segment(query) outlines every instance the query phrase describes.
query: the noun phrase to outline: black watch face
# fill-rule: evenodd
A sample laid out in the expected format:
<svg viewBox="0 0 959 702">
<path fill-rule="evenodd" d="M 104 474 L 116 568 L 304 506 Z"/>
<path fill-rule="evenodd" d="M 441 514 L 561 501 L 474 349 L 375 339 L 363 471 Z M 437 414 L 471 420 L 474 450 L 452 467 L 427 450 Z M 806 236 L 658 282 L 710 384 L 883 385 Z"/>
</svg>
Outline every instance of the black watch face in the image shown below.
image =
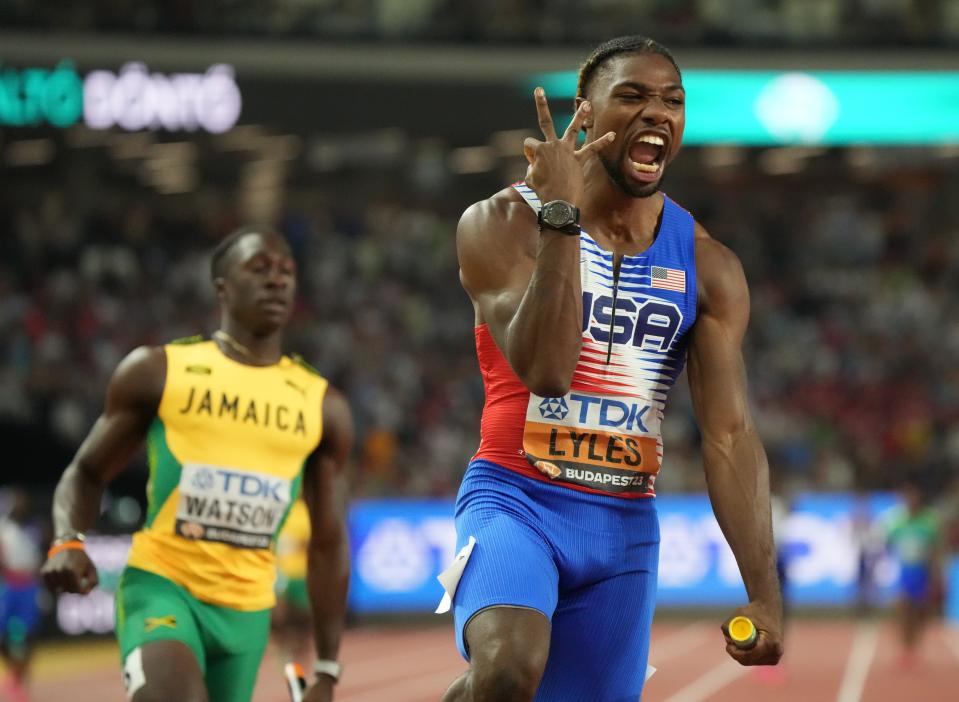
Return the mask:
<svg viewBox="0 0 959 702">
<path fill-rule="evenodd" d="M 563 202 L 552 202 L 547 205 L 544 211 L 543 216 L 544 220 L 551 226 L 556 227 L 562 227 L 570 224 L 573 220 L 571 207 L 567 204 Z"/>
</svg>

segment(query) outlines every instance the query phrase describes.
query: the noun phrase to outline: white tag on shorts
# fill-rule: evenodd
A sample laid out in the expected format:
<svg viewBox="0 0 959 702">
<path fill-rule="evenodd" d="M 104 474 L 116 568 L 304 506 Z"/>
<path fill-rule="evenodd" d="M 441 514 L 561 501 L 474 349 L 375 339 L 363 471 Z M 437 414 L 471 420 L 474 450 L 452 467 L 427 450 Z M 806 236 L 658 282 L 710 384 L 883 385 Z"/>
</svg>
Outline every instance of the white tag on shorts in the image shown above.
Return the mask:
<svg viewBox="0 0 959 702">
<path fill-rule="evenodd" d="M 142 651 L 141 647 L 137 647 L 126 657 L 123 667 L 123 681 L 127 696 L 131 700 L 136 692 L 145 685 L 145 676 L 142 659 Z"/>
<path fill-rule="evenodd" d="M 644 682 L 649 680 L 657 670 L 656 668 L 648 664 L 647 663 L 647 667 L 645 675 Z"/>
<path fill-rule="evenodd" d="M 450 566 L 436 577 L 444 588 L 445 592 L 441 601 L 434 613 L 441 614 L 448 612 L 451 608 L 453 597 L 468 561 L 476 543 L 475 537 L 471 535 L 467 543 L 458 553 Z"/>
</svg>

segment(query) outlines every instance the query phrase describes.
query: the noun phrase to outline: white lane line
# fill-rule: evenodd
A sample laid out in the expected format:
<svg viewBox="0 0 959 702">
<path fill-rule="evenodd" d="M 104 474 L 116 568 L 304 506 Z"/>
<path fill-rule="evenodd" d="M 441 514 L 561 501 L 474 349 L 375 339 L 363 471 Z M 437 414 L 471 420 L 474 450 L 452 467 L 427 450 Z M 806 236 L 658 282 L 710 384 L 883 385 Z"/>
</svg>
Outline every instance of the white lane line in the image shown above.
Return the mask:
<svg viewBox="0 0 959 702">
<path fill-rule="evenodd" d="M 681 654 L 685 654 L 709 638 L 709 629 L 707 624 L 697 621 L 686 626 L 660 640 L 652 640 L 650 650 L 650 663 L 658 667 L 667 660 Z M 719 640 L 718 630 L 717 626 L 717 640 Z"/>
<path fill-rule="evenodd" d="M 663 702 L 700 702 L 727 686 L 740 677 L 746 674 L 749 669 L 732 660 L 728 659 L 699 677 L 692 683 L 683 688 L 668 698 Z"/>
<path fill-rule="evenodd" d="M 860 702 L 870 667 L 878 646 L 879 632 L 879 624 L 875 622 L 860 622 L 857 627 L 852 645 L 852 649 L 846 665 L 836 702 Z"/>
</svg>

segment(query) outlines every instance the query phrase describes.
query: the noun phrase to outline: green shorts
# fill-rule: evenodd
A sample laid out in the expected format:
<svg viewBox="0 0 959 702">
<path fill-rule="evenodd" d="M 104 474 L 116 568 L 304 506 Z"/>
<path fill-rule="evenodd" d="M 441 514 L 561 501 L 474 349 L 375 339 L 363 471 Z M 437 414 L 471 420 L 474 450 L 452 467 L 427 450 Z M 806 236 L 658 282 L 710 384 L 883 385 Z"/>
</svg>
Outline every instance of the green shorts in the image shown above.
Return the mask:
<svg viewBox="0 0 959 702">
<path fill-rule="evenodd" d="M 176 640 L 185 643 L 193 652 L 203 673 L 211 702 L 250 702 L 269 633 L 270 610 L 244 611 L 208 604 L 197 599 L 181 586 L 163 577 L 137 568 L 127 567 L 123 572 L 116 594 L 116 629 L 122 662 L 126 662 L 129 654 L 139 647 L 157 640 Z"/>
</svg>

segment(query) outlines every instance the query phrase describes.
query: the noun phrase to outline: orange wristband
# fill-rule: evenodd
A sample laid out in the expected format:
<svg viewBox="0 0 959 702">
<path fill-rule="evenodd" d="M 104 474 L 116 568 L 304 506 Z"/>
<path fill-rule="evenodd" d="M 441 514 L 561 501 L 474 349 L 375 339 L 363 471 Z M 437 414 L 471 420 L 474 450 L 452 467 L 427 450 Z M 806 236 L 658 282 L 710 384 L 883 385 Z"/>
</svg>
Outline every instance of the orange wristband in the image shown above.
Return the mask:
<svg viewBox="0 0 959 702">
<path fill-rule="evenodd" d="M 84 550 L 84 543 L 79 540 L 72 540 L 59 543 L 50 548 L 47 554 L 48 559 L 63 551 L 70 550 Z"/>
</svg>

